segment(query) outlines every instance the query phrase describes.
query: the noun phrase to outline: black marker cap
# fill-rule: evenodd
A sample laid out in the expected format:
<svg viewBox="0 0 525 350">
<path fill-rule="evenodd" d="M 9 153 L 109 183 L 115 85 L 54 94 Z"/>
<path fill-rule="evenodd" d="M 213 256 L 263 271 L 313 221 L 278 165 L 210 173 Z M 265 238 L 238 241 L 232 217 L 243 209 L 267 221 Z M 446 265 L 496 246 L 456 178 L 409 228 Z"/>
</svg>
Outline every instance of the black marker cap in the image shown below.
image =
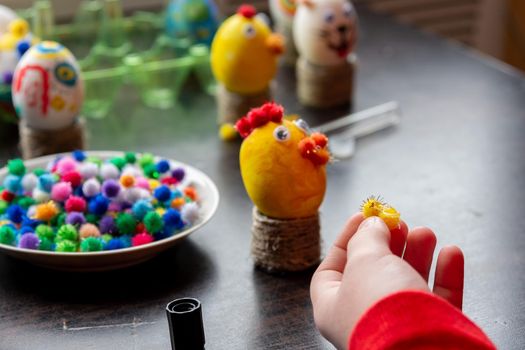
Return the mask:
<svg viewBox="0 0 525 350">
<path fill-rule="evenodd" d="M 202 316 L 202 310 L 200 301 L 194 298 L 180 298 L 168 303 L 166 309 L 170 332 L 171 344 L 173 350 L 199 350 L 204 349 L 205 341 L 205 337 Z"/>
</svg>

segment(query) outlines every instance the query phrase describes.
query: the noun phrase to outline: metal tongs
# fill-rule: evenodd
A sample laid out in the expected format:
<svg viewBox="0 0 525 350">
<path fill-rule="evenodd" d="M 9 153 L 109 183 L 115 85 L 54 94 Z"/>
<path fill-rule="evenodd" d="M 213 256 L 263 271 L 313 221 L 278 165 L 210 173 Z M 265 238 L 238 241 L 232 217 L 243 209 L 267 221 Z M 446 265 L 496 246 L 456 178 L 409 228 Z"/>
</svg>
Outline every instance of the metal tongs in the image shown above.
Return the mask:
<svg viewBox="0 0 525 350">
<path fill-rule="evenodd" d="M 312 128 L 316 131 L 318 131 L 330 136 L 330 150 L 334 159 L 346 159 L 350 158 L 355 154 L 356 142 L 357 139 L 399 124 L 401 119 L 401 111 L 398 101 L 391 101 L 386 103 L 352 114 Z"/>
</svg>

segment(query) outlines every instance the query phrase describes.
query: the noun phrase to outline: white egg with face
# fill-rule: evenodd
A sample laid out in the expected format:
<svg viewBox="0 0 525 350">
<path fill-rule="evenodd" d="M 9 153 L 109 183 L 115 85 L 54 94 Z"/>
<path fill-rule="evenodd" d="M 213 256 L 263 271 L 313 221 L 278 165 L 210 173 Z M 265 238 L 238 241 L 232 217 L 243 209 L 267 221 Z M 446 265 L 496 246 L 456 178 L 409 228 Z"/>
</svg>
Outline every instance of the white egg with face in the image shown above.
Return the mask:
<svg viewBox="0 0 525 350">
<path fill-rule="evenodd" d="M 15 69 L 12 86 L 12 95 L 13 103 L 19 117 L 25 121 L 29 127 L 42 130 L 55 130 L 71 126 L 78 116 L 84 97 L 84 88 L 78 64 L 75 58 L 68 49 L 56 42 L 45 41 L 28 49 Z"/>
<path fill-rule="evenodd" d="M 328 65 L 336 65 L 344 63 L 354 48 L 357 37 L 357 17 L 353 5 L 347 0 L 302 0 L 298 5 L 294 21 L 294 40 L 298 51 L 301 57 L 314 64 L 327 66 Z"/>
<path fill-rule="evenodd" d="M 291 26 L 296 9 L 296 0 L 269 0 L 270 13 L 274 21 L 283 22 L 287 23 Z"/>
</svg>

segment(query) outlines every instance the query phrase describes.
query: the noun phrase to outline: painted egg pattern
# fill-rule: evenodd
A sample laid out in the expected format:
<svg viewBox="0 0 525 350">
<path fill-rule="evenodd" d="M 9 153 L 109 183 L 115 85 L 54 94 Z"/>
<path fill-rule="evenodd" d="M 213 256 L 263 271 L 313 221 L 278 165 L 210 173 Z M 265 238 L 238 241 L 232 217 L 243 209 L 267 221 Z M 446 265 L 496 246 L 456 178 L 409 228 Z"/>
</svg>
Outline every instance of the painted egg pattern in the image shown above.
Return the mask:
<svg viewBox="0 0 525 350">
<path fill-rule="evenodd" d="M 281 21 L 288 21 L 291 25 L 296 9 L 296 0 L 269 0 L 269 4 L 272 17 Z"/>
<path fill-rule="evenodd" d="M 169 5 L 166 11 L 167 15 L 166 20 L 166 31 L 171 37 L 178 38 L 189 38 L 194 43 L 203 44 L 210 46 L 219 24 L 218 11 L 215 3 L 211 0 L 174 0 Z"/>
<path fill-rule="evenodd" d="M 77 118 L 83 102 L 84 88 L 77 61 L 68 49 L 56 42 L 45 41 L 29 49 L 17 65 L 14 75 L 12 87 L 13 103 L 19 117 L 25 121 L 29 127 L 37 129 L 48 130 L 60 129 L 71 125 Z"/>
</svg>

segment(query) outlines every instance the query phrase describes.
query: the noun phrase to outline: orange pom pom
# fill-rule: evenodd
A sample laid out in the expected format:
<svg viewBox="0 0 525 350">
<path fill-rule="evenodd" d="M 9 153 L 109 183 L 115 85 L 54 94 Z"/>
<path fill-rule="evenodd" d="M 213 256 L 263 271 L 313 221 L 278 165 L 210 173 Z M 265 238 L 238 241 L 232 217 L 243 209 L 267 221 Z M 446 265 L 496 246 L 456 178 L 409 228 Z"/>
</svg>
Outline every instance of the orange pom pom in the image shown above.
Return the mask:
<svg viewBox="0 0 525 350">
<path fill-rule="evenodd" d="M 49 201 L 49 202 L 41 204 L 36 207 L 34 218 L 38 220 L 45 221 L 47 222 L 51 220 L 58 214 L 59 210 L 55 203 L 53 201 Z"/>
<path fill-rule="evenodd" d="M 185 203 L 185 202 L 184 198 L 180 197 L 173 199 L 171 203 L 171 207 L 175 209 L 180 209 Z"/>
<path fill-rule="evenodd" d="M 198 197 L 197 194 L 196 190 L 192 187 L 188 187 L 184 189 L 184 194 L 188 197 L 194 201 L 196 201 Z"/>
<path fill-rule="evenodd" d="M 135 181 L 134 177 L 128 174 L 124 174 L 126 175 L 122 175 L 120 179 L 120 183 L 123 184 L 121 185 L 127 188 L 134 186 L 135 182 Z"/>
<path fill-rule="evenodd" d="M 79 233 L 81 239 L 84 239 L 88 237 L 97 237 L 101 235 L 100 231 L 99 230 L 96 225 L 89 223 L 85 223 L 87 224 L 83 224 L 80 228 Z"/>
</svg>

